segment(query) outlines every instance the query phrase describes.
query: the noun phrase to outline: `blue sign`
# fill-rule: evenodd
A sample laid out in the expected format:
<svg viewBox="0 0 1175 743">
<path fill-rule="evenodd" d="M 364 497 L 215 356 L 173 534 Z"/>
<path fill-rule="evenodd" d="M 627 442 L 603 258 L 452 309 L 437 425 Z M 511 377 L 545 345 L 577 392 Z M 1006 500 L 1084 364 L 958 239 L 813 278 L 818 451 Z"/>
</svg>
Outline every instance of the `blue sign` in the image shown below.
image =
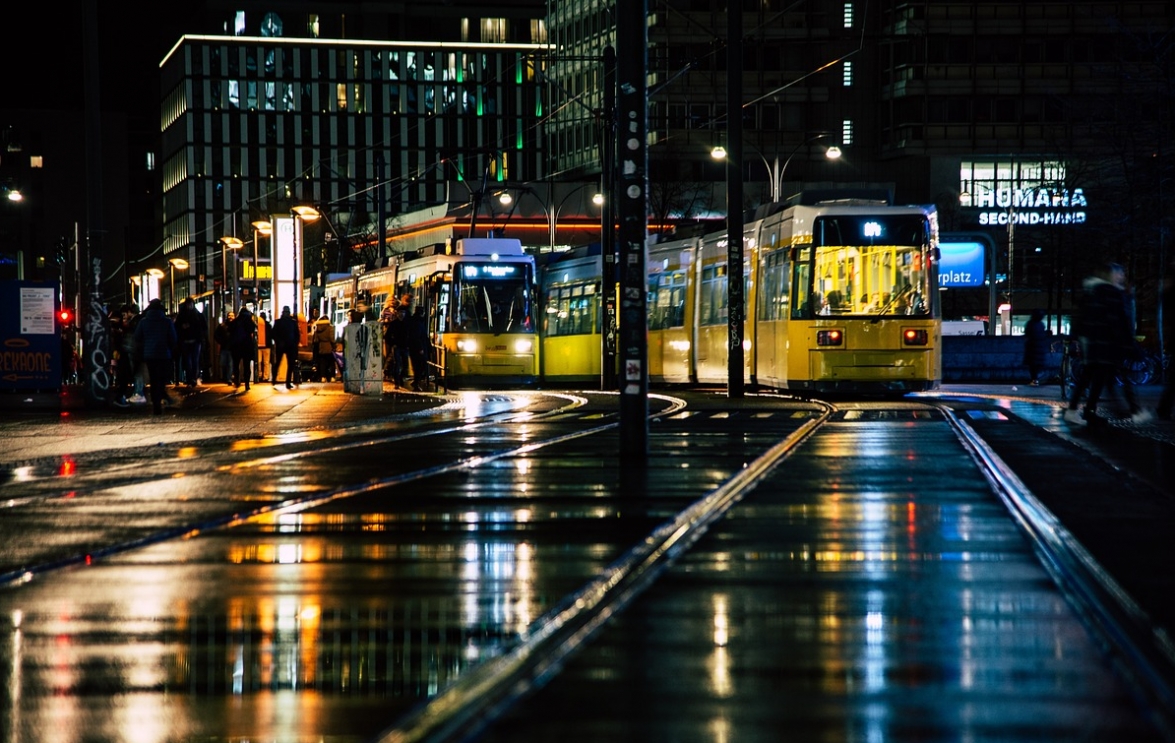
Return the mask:
<svg viewBox="0 0 1175 743">
<path fill-rule="evenodd" d="M 975 241 L 963 242 L 940 242 L 939 286 L 951 288 L 962 287 L 976 287 L 985 285 L 985 244 Z"/>
</svg>

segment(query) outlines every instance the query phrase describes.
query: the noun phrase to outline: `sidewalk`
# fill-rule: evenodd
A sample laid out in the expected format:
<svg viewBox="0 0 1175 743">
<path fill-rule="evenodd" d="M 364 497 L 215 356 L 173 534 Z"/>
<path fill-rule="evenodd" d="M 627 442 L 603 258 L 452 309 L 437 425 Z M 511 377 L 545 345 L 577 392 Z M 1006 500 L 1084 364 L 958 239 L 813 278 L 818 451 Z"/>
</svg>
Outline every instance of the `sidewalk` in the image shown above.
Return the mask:
<svg viewBox="0 0 1175 743">
<path fill-rule="evenodd" d="M 193 389 L 168 387 L 172 404 L 166 406 L 162 415 L 152 415 L 150 404 L 136 404 L 128 408 L 88 406 L 80 388 L 70 387 L 60 393 L 34 393 L 6 392 L 0 395 L 0 435 L 5 443 L 0 449 L 0 467 L 8 469 L 48 457 L 66 458 L 96 451 L 154 446 L 223 438 L 270 435 L 328 427 L 344 427 L 362 424 L 385 416 L 414 412 L 445 403 L 446 396 L 398 390 L 385 383 L 383 395 L 362 395 L 345 393 L 342 383 L 306 383 L 288 391 L 283 385 L 253 384 L 249 392 L 216 382 Z"/>
</svg>

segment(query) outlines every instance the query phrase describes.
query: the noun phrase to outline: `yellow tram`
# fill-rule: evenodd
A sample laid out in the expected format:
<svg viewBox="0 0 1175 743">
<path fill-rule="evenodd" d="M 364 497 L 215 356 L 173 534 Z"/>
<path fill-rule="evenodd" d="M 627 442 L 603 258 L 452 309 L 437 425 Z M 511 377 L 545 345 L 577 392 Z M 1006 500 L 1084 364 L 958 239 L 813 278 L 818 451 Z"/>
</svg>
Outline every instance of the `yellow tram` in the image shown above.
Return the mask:
<svg viewBox="0 0 1175 743">
<path fill-rule="evenodd" d="M 429 332 L 433 375 L 445 386 L 453 388 L 532 386 L 539 380 L 539 347 L 535 296 L 537 280 L 534 257 L 525 253 L 517 239 L 465 238 L 404 254 L 395 265 L 365 271 L 328 285 L 327 294 L 357 298 L 354 304 L 369 308 L 368 320 L 378 317 L 383 307 L 408 298 L 414 307 L 424 307 Z"/>
<path fill-rule="evenodd" d="M 935 209 L 921 206 L 892 206 L 886 201 L 825 195 L 791 205 L 774 204 L 744 227 L 744 376 L 748 384 L 814 393 L 896 394 L 936 388 L 941 380 L 941 328 L 937 280 L 938 230 Z M 729 339 L 727 239 L 725 231 L 649 245 L 647 257 L 649 382 L 666 384 L 726 384 L 728 377 Z M 549 263 L 542 275 L 544 381 L 553 383 L 597 380 L 601 355 L 601 261 L 599 255 L 570 257 Z"/>
</svg>

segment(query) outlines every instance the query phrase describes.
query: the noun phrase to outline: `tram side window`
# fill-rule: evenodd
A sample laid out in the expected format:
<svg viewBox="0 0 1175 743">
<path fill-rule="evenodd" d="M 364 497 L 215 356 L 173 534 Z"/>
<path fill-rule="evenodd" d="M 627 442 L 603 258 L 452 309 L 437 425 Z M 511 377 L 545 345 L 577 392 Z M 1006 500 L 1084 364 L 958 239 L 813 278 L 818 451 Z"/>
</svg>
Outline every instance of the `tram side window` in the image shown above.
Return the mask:
<svg viewBox="0 0 1175 743">
<path fill-rule="evenodd" d="M 662 330 L 684 326 L 684 306 L 685 300 L 684 271 L 673 272 L 657 274 L 650 278 L 649 293 L 649 305 L 650 311 L 649 330 Z"/>
<path fill-rule="evenodd" d="M 562 336 L 593 333 L 597 327 L 597 293 L 595 284 L 587 283 L 559 287 L 548 296 L 547 329 L 548 336 Z"/>
<path fill-rule="evenodd" d="M 794 264 L 793 274 L 792 317 L 798 319 L 808 317 L 816 313 L 820 307 L 813 307 L 814 299 L 817 305 L 823 305 L 818 297 L 814 297 L 811 291 L 811 273 L 808 258 L 809 251 L 805 249 L 801 253 L 798 260 Z"/>
<path fill-rule="evenodd" d="M 699 325 L 718 325 L 727 323 L 727 286 L 726 265 L 703 268 L 701 287 L 701 301 Z"/>
<path fill-rule="evenodd" d="M 758 313 L 759 318 L 766 321 L 780 320 L 787 317 L 790 296 L 789 285 L 788 264 L 785 253 L 781 251 L 769 254 L 766 258 L 763 265 L 763 273 L 759 292 Z"/>
</svg>

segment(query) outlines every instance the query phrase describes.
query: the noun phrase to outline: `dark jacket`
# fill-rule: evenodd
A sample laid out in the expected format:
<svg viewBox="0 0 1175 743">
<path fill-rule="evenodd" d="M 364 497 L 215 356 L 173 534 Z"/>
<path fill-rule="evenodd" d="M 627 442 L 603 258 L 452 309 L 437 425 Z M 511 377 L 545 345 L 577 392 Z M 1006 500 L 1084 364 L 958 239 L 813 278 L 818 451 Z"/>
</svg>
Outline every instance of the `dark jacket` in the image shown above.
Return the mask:
<svg viewBox="0 0 1175 743">
<path fill-rule="evenodd" d="M 141 316 L 134 331 L 134 337 L 141 358 L 145 360 L 169 360 L 174 358 L 178 343 L 178 338 L 175 324 L 165 313 L 162 306 L 152 303 Z"/>
<path fill-rule="evenodd" d="M 426 318 L 422 309 L 418 308 L 411 317 L 404 321 L 406 326 L 406 341 L 410 353 L 425 353 L 429 347 L 429 338 Z"/>
<path fill-rule="evenodd" d="M 1049 348 L 1050 334 L 1043 324 L 1043 314 L 1038 310 L 1033 312 L 1030 320 L 1026 322 L 1024 329 L 1025 342 L 1024 351 L 1024 363 L 1031 368 L 1038 368 L 1046 366 Z"/>
<path fill-rule="evenodd" d="M 1133 329 L 1127 306 L 1126 293 L 1110 282 L 1096 276 L 1085 280 L 1077 314 L 1075 332 L 1082 340 L 1084 357 L 1087 363 L 1117 365 L 1122 363 L 1134 346 Z"/>
<path fill-rule="evenodd" d="M 300 341 L 300 332 L 298 323 L 292 315 L 284 314 L 273 323 L 273 342 L 276 351 L 296 351 Z"/>
<path fill-rule="evenodd" d="M 207 336 L 207 326 L 203 314 L 196 310 L 193 303 L 185 302 L 180 308 L 175 321 L 178 336 L 180 343 L 202 343 Z"/>
<path fill-rule="evenodd" d="M 253 314 L 246 308 L 242 308 L 230 325 L 229 329 L 230 341 L 230 346 L 234 354 L 245 356 L 255 353 L 257 346 L 257 331 Z"/>
</svg>

